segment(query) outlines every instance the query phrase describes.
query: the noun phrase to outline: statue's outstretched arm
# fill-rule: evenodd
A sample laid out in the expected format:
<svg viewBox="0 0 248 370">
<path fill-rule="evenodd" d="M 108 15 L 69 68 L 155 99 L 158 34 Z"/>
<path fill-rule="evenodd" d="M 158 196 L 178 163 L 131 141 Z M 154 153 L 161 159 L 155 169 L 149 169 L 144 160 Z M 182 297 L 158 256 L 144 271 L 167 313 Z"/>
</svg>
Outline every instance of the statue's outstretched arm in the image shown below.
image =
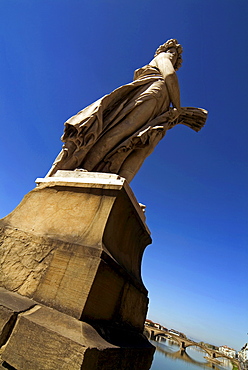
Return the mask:
<svg viewBox="0 0 248 370">
<path fill-rule="evenodd" d="M 157 67 L 160 71 L 165 81 L 168 91 L 171 102 L 173 106 L 174 107 L 175 107 L 179 112 L 181 107 L 180 102 L 180 92 L 178 80 L 176 73 L 170 59 L 169 58 L 169 54 L 167 53 L 161 52 L 163 53 L 158 54 L 151 62 L 150 64 Z"/>
</svg>

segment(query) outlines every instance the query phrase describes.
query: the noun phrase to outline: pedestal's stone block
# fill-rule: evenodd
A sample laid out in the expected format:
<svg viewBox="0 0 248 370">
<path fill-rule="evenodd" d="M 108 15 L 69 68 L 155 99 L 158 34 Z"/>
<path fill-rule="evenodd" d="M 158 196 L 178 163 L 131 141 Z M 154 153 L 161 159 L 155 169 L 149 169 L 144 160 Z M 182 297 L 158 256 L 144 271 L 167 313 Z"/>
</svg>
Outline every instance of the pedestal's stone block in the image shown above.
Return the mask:
<svg viewBox="0 0 248 370">
<path fill-rule="evenodd" d="M 33 301 L 27 298 L 6 290 L 0 287 L 0 347 L 4 345 L 6 342 L 15 324 L 17 317 L 18 313 L 24 312 L 32 308 L 35 304 Z"/>
<path fill-rule="evenodd" d="M 141 261 L 144 249 L 151 241 L 142 210 L 125 180 L 116 175 L 87 173 L 79 171 L 59 171 L 55 176 L 37 180 L 38 186 L 28 194 L 13 212 L 0 221 L 0 245 L 1 261 L 0 286 L 30 298 L 28 302 L 37 302 L 33 310 L 19 315 L 17 320 L 12 327 L 13 331 L 3 351 L 3 359 L 10 365 L 19 369 L 56 369 L 64 365 L 66 369 L 88 368 L 85 363 L 96 363 L 99 369 L 128 369 L 129 362 L 135 370 L 130 354 L 140 357 L 140 363 L 151 361 L 153 349 L 142 337 L 143 328 L 148 304 L 147 291 L 141 279 Z M 89 351 L 89 338 L 80 337 L 85 327 L 94 334 L 94 351 Z M 4 327 L 11 317 L 8 305 L 5 305 L 1 314 Z M 47 359 L 39 357 L 38 353 L 41 346 L 47 351 Z M 121 367 L 110 367 L 114 357 Z M 100 343 L 106 343 L 103 352 Z M 111 352 L 112 360 L 107 362 Z M 28 345 L 31 351 L 25 352 Z M 22 365 L 23 355 L 26 362 Z M 23 337 L 23 343 L 18 345 Z M 136 367 L 144 369 L 150 367 Z M 48 364 L 45 368 L 43 362 Z"/>
<path fill-rule="evenodd" d="M 15 293 L 0 288 L 0 308 L 1 328 L 4 320 L 5 327 L 9 325 L 9 329 L 6 333 L 1 351 L 0 368 L 6 369 L 7 368 L 22 370 L 56 370 L 60 368 L 71 370 L 106 369 L 131 369 L 135 368 L 149 369 L 152 356 L 146 357 L 144 351 L 152 352 L 151 346 L 147 346 L 147 342 L 141 337 L 136 338 L 136 347 L 131 345 L 124 347 L 117 346 L 109 343 L 100 336 L 94 328 L 90 325 L 58 311 L 41 305 L 34 301 Z M 16 316 L 13 323 L 11 315 Z M 11 314 L 3 316 L 6 311 Z"/>
<path fill-rule="evenodd" d="M 33 311 L 19 315 L 16 325 L 6 347 L 3 351 L 2 355 L 2 359 L 12 366 L 18 369 L 32 370 L 55 369 L 62 368 L 80 370 L 82 365 L 85 352 L 92 346 L 101 350 L 112 346 L 104 341 L 91 326 L 76 319 L 70 316 L 63 314 L 58 311 L 37 305 L 33 309 Z"/>
</svg>

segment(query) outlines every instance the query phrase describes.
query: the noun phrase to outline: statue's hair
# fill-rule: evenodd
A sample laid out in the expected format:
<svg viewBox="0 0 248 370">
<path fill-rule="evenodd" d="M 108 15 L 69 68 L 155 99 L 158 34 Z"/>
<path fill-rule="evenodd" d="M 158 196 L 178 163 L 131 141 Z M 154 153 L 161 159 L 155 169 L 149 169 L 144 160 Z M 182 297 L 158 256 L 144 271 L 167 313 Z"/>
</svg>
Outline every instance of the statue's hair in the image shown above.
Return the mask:
<svg viewBox="0 0 248 370">
<path fill-rule="evenodd" d="M 179 69 L 182 63 L 182 58 L 181 53 L 182 55 L 183 49 L 181 45 L 180 45 L 176 39 L 171 39 L 167 41 L 164 44 L 159 46 L 155 53 L 154 57 L 155 57 L 162 52 L 166 52 L 168 49 L 172 48 L 176 48 L 178 55 L 177 60 L 174 66 L 174 69 L 177 70 Z"/>
</svg>

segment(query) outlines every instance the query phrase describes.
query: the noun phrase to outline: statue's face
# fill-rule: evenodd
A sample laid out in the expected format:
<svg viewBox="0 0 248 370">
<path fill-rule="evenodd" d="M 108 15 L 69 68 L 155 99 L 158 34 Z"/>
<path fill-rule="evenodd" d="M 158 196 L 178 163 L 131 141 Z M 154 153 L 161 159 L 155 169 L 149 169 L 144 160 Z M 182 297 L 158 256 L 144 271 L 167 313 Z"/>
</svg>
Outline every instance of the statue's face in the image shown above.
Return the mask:
<svg viewBox="0 0 248 370">
<path fill-rule="evenodd" d="M 173 47 L 171 48 L 170 48 L 165 52 L 171 54 L 170 57 L 170 59 L 173 65 L 174 66 L 177 60 L 178 56 L 177 49 Z"/>
</svg>

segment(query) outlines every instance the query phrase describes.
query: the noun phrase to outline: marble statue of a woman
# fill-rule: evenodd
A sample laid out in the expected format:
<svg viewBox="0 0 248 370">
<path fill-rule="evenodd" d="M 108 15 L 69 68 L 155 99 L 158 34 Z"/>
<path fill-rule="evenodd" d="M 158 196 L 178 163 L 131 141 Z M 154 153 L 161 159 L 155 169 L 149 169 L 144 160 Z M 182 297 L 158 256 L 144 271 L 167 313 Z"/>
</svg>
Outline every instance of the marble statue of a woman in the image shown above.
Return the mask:
<svg viewBox="0 0 248 370">
<path fill-rule="evenodd" d="M 188 126 L 198 132 L 206 122 L 207 111 L 197 108 L 182 108 L 180 104 L 180 93 L 176 70 L 180 67 L 182 60 L 181 56 L 182 48 L 175 39 L 171 39 L 157 49 L 153 60 L 147 65 L 135 71 L 133 82 L 118 88 L 109 94 L 103 97 L 81 111 L 66 122 L 62 139 L 64 145 L 47 176 L 52 176 L 58 170 L 74 170 L 80 168 L 88 171 L 112 173 L 118 174 L 130 182 L 139 169 L 145 159 L 152 151 L 165 134 L 167 130 L 180 123 Z"/>
</svg>

